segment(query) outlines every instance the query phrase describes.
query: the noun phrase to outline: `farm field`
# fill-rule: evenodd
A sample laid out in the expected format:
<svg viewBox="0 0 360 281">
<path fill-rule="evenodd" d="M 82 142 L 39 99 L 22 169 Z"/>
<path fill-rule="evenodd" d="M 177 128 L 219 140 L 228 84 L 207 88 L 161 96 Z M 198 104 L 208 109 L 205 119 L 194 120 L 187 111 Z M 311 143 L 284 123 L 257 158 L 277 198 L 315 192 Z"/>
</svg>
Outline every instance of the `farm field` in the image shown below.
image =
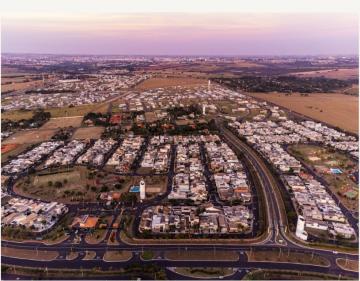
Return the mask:
<svg viewBox="0 0 360 281">
<path fill-rule="evenodd" d="M 5 144 L 31 144 L 49 140 L 55 134 L 57 130 L 55 129 L 35 129 L 33 130 L 25 130 L 17 132 L 10 136 L 1 143 Z"/>
<path fill-rule="evenodd" d="M 294 94 L 287 96 L 283 93 L 272 93 L 268 94 L 260 93 L 250 93 L 249 95 L 253 96 L 289 109 L 296 112 L 340 128 L 349 132 L 356 133 L 358 134 L 359 116 L 358 112 L 359 108 L 358 104 L 359 98 L 356 96 L 352 96 L 341 94 L 332 94 L 328 93 L 320 94 L 311 94 L 308 96 L 302 96 L 299 94 Z"/>
<path fill-rule="evenodd" d="M 356 79 L 358 76 L 359 69 L 357 68 L 340 68 L 338 69 L 329 69 L 312 71 L 298 72 L 291 73 L 288 75 L 291 75 L 305 78 L 306 77 L 325 77 L 325 78 L 345 80 L 348 79 Z"/>
<path fill-rule="evenodd" d="M 192 87 L 190 86 L 206 85 L 207 81 L 206 79 L 202 79 L 183 77 L 175 77 L 171 78 L 151 78 L 144 81 L 137 85 L 135 88 L 140 90 L 144 90 L 156 88 L 163 88 L 175 86 L 187 86 Z"/>
<path fill-rule="evenodd" d="M 72 137 L 72 139 L 99 139 L 101 135 L 105 128 L 103 127 L 81 127 L 76 130 Z"/>
<path fill-rule="evenodd" d="M 345 155 L 337 152 L 332 152 L 328 149 L 313 145 L 304 145 L 300 144 L 289 147 L 289 151 L 296 157 L 304 161 L 308 165 L 320 176 L 328 183 L 331 190 L 349 210 L 354 211 L 358 210 L 358 186 L 352 178 L 354 173 L 358 172 L 358 166 L 356 162 Z M 330 169 L 340 169 L 341 174 L 332 174 Z"/>
<path fill-rule="evenodd" d="M 71 117 L 64 117 L 52 118 L 40 128 L 43 129 L 55 129 L 68 127 L 72 126 L 73 127 L 80 127 L 82 122 L 83 117 L 81 116 L 75 116 Z"/>
</svg>

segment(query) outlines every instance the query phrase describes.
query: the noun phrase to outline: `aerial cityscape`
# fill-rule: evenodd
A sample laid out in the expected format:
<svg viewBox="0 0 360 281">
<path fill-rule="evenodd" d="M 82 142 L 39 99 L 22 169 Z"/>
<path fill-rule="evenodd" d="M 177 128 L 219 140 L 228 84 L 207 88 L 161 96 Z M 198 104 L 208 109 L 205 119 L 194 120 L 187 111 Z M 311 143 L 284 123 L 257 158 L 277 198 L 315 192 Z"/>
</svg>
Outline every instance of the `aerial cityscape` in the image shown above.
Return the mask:
<svg viewBox="0 0 360 281">
<path fill-rule="evenodd" d="M 16 0 L 3 6 L 1 70 L 1 280 L 219 280 L 359 280 L 359 93 L 358 18 L 350 6 L 344 9 L 338 2 L 330 0 L 327 7 L 315 7 L 311 18 L 307 8 L 308 0 L 295 8 L 278 0 L 274 0 L 271 9 L 261 0 L 256 1 L 262 8 L 250 3 L 237 5 L 231 0 L 207 2 L 208 6 L 198 6 L 186 0 L 182 4 L 153 0 L 151 7 L 141 0 L 117 2 L 110 0 L 107 5 L 97 0 L 50 4 L 43 0 Z"/>
</svg>

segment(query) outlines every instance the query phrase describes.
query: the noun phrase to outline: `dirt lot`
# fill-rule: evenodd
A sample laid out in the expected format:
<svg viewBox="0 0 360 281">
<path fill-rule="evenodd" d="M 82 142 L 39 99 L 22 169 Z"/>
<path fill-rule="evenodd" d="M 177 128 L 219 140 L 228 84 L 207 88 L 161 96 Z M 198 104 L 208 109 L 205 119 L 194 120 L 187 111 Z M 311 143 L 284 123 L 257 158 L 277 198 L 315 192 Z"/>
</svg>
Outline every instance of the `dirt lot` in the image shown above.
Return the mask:
<svg viewBox="0 0 360 281">
<path fill-rule="evenodd" d="M 163 88 L 175 86 L 189 86 L 189 87 L 201 85 L 205 85 L 208 81 L 204 79 L 191 78 L 185 77 L 184 78 L 180 77 L 174 77 L 172 78 L 154 78 L 148 79 L 142 82 L 135 87 L 136 89 L 145 90 L 155 88 Z"/>
<path fill-rule="evenodd" d="M 56 133 L 57 129 L 35 129 L 33 130 L 25 130 L 15 133 L 7 138 L 7 139 L 3 141 L 3 144 L 31 144 L 45 141 L 50 140 L 52 136 Z"/>
<path fill-rule="evenodd" d="M 76 130 L 72 137 L 72 139 L 99 139 L 101 135 L 105 128 L 103 127 L 83 127 L 85 128 L 80 128 Z"/>
<path fill-rule="evenodd" d="M 260 93 L 252 93 L 249 95 L 271 102 L 320 121 L 322 121 L 341 128 L 350 132 L 358 133 L 359 117 L 358 109 L 359 110 L 358 102 L 359 97 L 340 94 L 311 94 L 308 96 L 302 96 L 299 94 L 294 94 L 287 96 L 281 93 L 272 93 L 268 94 Z"/>
<path fill-rule="evenodd" d="M 282 252 L 276 251 L 260 251 L 246 252 L 249 261 L 256 261 L 275 262 L 279 262 L 300 263 L 309 264 L 323 266 L 329 266 L 330 262 L 326 259 L 320 256 L 295 252 L 290 252 L 283 250 Z"/>
<path fill-rule="evenodd" d="M 81 116 L 74 116 L 72 117 L 64 117 L 52 118 L 40 128 L 43 129 L 53 129 L 69 127 L 71 126 L 77 128 L 75 127 L 80 127 L 82 122 L 83 117 Z"/>
<path fill-rule="evenodd" d="M 298 72 L 294 73 L 290 73 L 289 75 L 293 75 L 301 77 L 323 77 L 333 79 L 342 79 L 344 80 L 349 79 L 353 79 L 357 78 L 359 73 L 359 69 L 357 68 L 349 69 L 343 68 L 339 68 L 341 69 L 331 69 L 312 71 Z"/>
<path fill-rule="evenodd" d="M 16 145 L 16 148 L 13 149 L 7 152 L 1 152 L 1 163 L 6 162 L 9 158 L 10 157 L 15 156 L 21 153 L 27 149 L 32 144 L 21 144 L 23 145 L 17 144 L 13 144 Z M 4 146 L 6 146 L 6 144 L 1 145 Z M 8 144 L 11 145 L 13 145 L 12 144 Z"/>
</svg>

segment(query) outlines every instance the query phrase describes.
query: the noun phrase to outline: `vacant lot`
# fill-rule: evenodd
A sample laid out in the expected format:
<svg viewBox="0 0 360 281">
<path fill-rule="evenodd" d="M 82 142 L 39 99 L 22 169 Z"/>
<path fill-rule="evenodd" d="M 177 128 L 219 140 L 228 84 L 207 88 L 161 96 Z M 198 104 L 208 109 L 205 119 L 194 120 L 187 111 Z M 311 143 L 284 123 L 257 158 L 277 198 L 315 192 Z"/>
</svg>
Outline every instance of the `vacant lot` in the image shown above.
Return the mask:
<svg viewBox="0 0 360 281">
<path fill-rule="evenodd" d="M 350 79 L 354 79 L 358 77 L 358 73 L 359 69 L 357 68 L 348 69 L 344 68 L 339 68 L 341 69 L 329 69 L 313 71 L 298 72 L 294 73 L 290 73 L 290 75 L 293 75 L 301 77 L 323 77 L 333 79 L 344 79 L 342 80 Z"/>
<path fill-rule="evenodd" d="M 259 251 L 247 252 L 248 260 L 251 262 L 259 261 L 270 262 L 278 262 L 299 263 L 315 265 L 322 266 L 329 266 L 330 262 L 326 259 L 320 256 L 302 253 L 287 251 L 285 250 L 281 252 L 277 251 Z"/>
<path fill-rule="evenodd" d="M 358 112 L 359 108 L 358 104 L 359 98 L 356 96 L 352 96 L 340 94 L 311 94 L 308 96 L 302 96 L 299 94 L 294 94 L 287 96 L 282 93 L 272 93 L 268 94 L 262 93 L 253 93 L 249 95 L 271 102 L 320 121 L 325 122 L 343 129 L 350 132 L 358 133 L 358 127 L 359 123 L 358 120 L 359 116 Z"/>
<path fill-rule="evenodd" d="M 155 88 L 163 88 L 175 86 L 189 86 L 189 87 L 201 85 L 205 85 L 208 81 L 204 79 L 191 78 L 185 77 L 174 77 L 172 78 L 154 78 L 148 79 L 142 82 L 136 86 L 137 89 L 144 90 Z"/>
<path fill-rule="evenodd" d="M 166 251 L 164 255 L 165 258 L 171 260 L 202 260 L 206 261 L 210 260 L 223 261 L 236 261 L 239 259 L 239 255 L 234 251 L 180 251 L 173 250 L 175 251 Z"/>
<path fill-rule="evenodd" d="M 45 141 L 50 140 L 51 137 L 55 134 L 57 130 L 55 129 L 36 129 L 32 130 L 26 130 L 15 133 L 7 138 L 7 139 L 3 141 L 3 144 L 31 144 Z"/>
<path fill-rule="evenodd" d="M 52 118 L 40 128 L 43 129 L 55 129 L 68 127 L 72 126 L 73 127 L 80 127 L 82 122 L 83 117 L 81 116 L 76 116 L 72 117 L 64 117 Z"/>
<path fill-rule="evenodd" d="M 87 127 L 85 128 L 80 128 L 76 130 L 72 137 L 72 139 L 99 139 L 101 135 L 104 130 L 104 127 Z"/>
</svg>

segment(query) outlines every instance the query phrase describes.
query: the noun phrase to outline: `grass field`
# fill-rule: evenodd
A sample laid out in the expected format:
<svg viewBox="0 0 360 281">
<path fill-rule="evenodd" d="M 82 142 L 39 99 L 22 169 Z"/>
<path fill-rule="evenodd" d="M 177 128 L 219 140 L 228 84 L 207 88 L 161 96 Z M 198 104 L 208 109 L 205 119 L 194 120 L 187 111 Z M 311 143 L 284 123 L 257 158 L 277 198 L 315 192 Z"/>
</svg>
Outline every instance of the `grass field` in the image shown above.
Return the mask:
<svg viewBox="0 0 360 281">
<path fill-rule="evenodd" d="M 351 190 L 356 193 L 358 193 L 358 187 L 356 183 L 348 177 L 359 168 L 358 167 L 357 163 L 345 155 L 337 152 L 330 152 L 329 149 L 313 145 L 298 144 L 289 147 L 289 151 L 296 157 L 301 159 L 310 166 L 315 169 L 315 172 L 326 180 L 331 190 L 349 210 L 358 211 L 358 195 L 353 199 L 348 198 L 345 196 L 346 192 Z M 329 172 L 330 168 L 341 168 L 342 174 L 335 175 Z"/>
<path fill-rule="evenodd" d="M 320 256 L 302 253 L 287 251 L 285 250 L 281 252 L 277 251 L 259 251 L 247 252 L 248 260 L 251 261 L 277 262 L 299 263 L 315 265 L 322 266 L 329 266 L 330 262 L 326 259 Z"/>
<path fill-rule="evenodd" d="M 234 251 L 180 251 L 173 250 L 175 251 L 165 251 L 164 257 L 167 259 L 172 260 L 202 260 L 207 261 L 211 260 L 226 261 L 236 261 L 239 259 L 239 255 Z"/>
<path fill-rule="evenodd" d="M 217 278 L 221 276 L 225 276 L 230 275 L 234 273 L 234 269 L 233 268 L 213 267 L 200 268 L 194 267 L 177 267 L 174 271 L 182 275 L 194 278 L 202 278 L 206 279 L 211 278 Z"/>
<path fill-rule="evenodd" d="M 1 247 L 1 252 L 2 256 L 13 257 L 15 258 L 28 259 L 43 261 L 49 261 L 54 260 L 58 256 L 58 252 L 54 251 L 50 251 L 38 250 L 39 251 L 34 250 L 20 249 L 4 247 Z"/>
<path fill-rule="evenodd" d="M 91 171 L 84 167 L 77 166 L 68 170 L 64 169 L 54 171 L 51 173 L 39 175 L 40 174 L 31 175 L 20 180 L 15 184 L 14 189 L 16 192 L 22 195 L 34 198 L 38 198 L 49 201 L 55 201 L 63 203 L 90 202 L 96 202 L 98 194 L 100 193 L 103 186 L 107 186 L 107 191 L 115 191 L 120 193 L 127 192 L 131 182 L 129 177 L 115 175 L 104 172 L 97 172 L 90 177 Z M 122 187 L 118 190 L 114 185 L 121 180 L 123 180 Z M 56 187 L 56 182 L 62 183 L 59 188 L 59 183 Z"/>
<path fill-rule="evenodd" d="M 359 272 L 359 261 L 357 260 L 355 260 L 339 258 L 339 259 L 336 260 L 336 264 L 337 263 L 339 267 L 343 268 L 343 269 L 352 271 Z"/>
<path fill-rule="evenodd" d="M 273 103 L 282 106 L 299 113 L 343 129 L 350 132 L 358 133 L 359 117 L 358 109 L 359 110 L 358 102 L 359 98 L 356 96 L 352 96 L 341 94 L 311 94 L 308 96 L 302 96 L 299 94 L 294 94 L 287 96 L 281 93 L 271 93 L 267 94 L 263 93 L 251 93 L 250 95 Z"/>
<path fill-rule="evenodd" d="M 129 251 L 107 251 L 106 253 L 105 251 L 104 258 L 103 256 L 104 261 L 109 262 L 126 261 L 131 259 L 132 257 L 132 253 Z"/>
<path fill-rule="evenodd" d="M 83 117 L 81 116 L 75 116 L 71 117 L 64 117 L 52 118 L 40 128 L 43 129 L 55 129 L 68 127 L 72 126 L 73 127 L 80 127 L 82 122 Z"/>
<path fill-rule="evenodd" d="M 201 79 L 185 77 L 173 77 L 169 78 L 151 78 L 144 81 L 139 84 L 135 87 L 137 89 L 144 90 L 156 88 L 163 88 L 175 86 L 189 86 L 189 87 L 201 85 L 206 85 L 207 81 L 206 79 Z"/>
<path fill-rule="evenodd" d="M 101 135 L 105 128 L 103 127 L 81 127 L 83 128 L 78 128 L 75 132 L 72 137 L 72 139 L 99 139 Z"/>
<path fill-rule="evenodd" d="M 95 112 L 106 113 L 108 108 L 108 101 L 103 103 L 91 104 L 83 105 L 72 107 L 50 108 L 45 108 L 44 111 L 51 113 L 51 117 L 54 118 L 59 117 L 63 117 L 82 116 L 89 112 Z M 33 111 L 29 110 L 15 110 L 11 111 L 7 111 L 2 114 L 1 119 L 8 119 L 16 121 L 23 119 L 30 119 L 33 115 Z"/>
<path fill-rule="evenodd" d="M 43 84 L 42 80 L 35 80 L 37 81 L 21 82 L 16 82 L 14 83 L 1 85 L 1 90 L 2 94 L 4 92 L 11 91 L 24 90 L 30 88 L 37 87 L 43 85 Z"/>
<path fill-rule="evenodd" d="M 50 140 L 52 136 L 56 133 L 57 129 L 34 129 L 32 130 L 25 130 L 17 132 L 10 136 L 2 142 L 4 143 L 2 144 L 31 144 L 45 141 Z"/>
</svg>

